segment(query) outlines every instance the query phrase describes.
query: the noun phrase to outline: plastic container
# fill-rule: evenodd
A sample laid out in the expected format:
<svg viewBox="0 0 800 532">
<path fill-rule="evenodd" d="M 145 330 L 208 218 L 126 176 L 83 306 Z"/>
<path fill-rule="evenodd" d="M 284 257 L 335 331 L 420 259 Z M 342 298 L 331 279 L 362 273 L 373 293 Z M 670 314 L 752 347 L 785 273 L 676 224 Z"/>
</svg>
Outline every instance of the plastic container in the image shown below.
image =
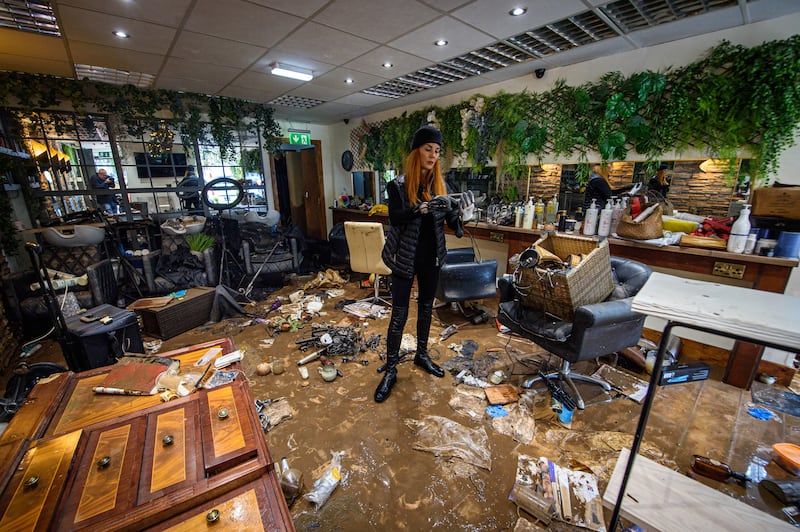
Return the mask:
<svg viewBox="0 0 800 532">
<path fill-rule="evenodd" d="M 727 246 L 727 251 L 733 253 L 743 253 L 747 244 L 747 239 L 750 233 L 751 226 L 750 219 L 750 205 L 744 204 L 739 216 L 732 226 Z"/>
<path fill-rule="evenodd" d="M 593 199 L 590 207 L 587 209 L 583 225 L 583 234 L 589 236 L 595 235 L 599 212 L 598 208 L 596 204 L 596 200 Z"/>
<path fill-rule="evenodd" d="M 613 215 L 614 211 L 612 201 L 613 200 L 609 199 L 604 209 L 600 213 L 599 221 L 597 231 L 598 236 L 604 237 L 610 234 Z"/>
<path fill-rule="evenodd" d="M 777 242 L 775 249 L 774 255 L 778 257 L 796 258 L 800 258 L 800 232 L 793 232 L 783 231 L 778 236 Z"/>
<path fill-rule="evenodd" d="M 534 206 L 533 199 L 534 198 L 530 197 L 528 202 L 525 206 L 525 209 L 523 223 L 523 227 L 526 229 L 533 229 L 534 219 Z"/>
</svg>

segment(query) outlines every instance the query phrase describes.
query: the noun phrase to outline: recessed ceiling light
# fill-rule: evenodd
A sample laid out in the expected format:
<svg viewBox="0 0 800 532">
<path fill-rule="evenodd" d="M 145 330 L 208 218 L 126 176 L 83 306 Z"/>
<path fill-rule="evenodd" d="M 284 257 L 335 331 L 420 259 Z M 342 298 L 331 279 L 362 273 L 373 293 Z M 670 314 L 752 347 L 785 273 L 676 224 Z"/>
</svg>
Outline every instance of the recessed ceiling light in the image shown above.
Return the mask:
<svg viewBox="0 0 800 532">
<path fill-rule="evenodd" d="M 383 67 L 389 69 L 389 68 L 393 68 L 393 63 L 387 61 L 382 64 Z"/>
<path fill-rule="evenodd" d="M 123 31 L 119 30 L 114 30 L 116 31 L 112 31 L 112 34 L 120 38 L 129 38 L 130 36 L 129 34 Z"/>
<path fill-rule="evenodd" d="M 527 8 L 525 7 L 517 7 L 508 12 L 512 16 L 519 16 L 523 15 L 527 12 Z"/>
<path fill-rule="evenodd" d="M 437 46 L 446 46 L 448 43 L 448 41 L 443 39 L 436 40 L 434 44 Z"/>
<path fill-rule="evenodd" d="M 345 79 L 345 83 L 348 84 L 353 84 L 354 82 L 354 80 L 353 79 L 348 77 L 348 78 Z"/>
</svg>

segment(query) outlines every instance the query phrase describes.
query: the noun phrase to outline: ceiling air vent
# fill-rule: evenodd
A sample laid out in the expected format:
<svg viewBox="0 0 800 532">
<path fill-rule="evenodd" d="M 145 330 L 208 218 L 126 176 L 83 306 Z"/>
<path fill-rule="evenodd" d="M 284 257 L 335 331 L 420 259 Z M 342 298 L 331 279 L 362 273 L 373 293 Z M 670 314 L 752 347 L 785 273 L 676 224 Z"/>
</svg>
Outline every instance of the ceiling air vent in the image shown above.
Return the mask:
<svg viewBox="0 0 800 532">
<path fill-rule="evenodd" d="M 301 109 L 308 109 L 326 102 L 322 100 L 289 95 L 285 95 L 268 102 L 269 105 L 273 105 Z"/>
<path fill-rule="evenodd" d="M 640 30 L 692 16 L 706 13 L 720 8 L 736 6 L 740 3 L 736 0 L 619 0 L 599 8 L 606 15 L 626 34 Z"/>
<path fill-rule="evenodd" d="M 4 27 L 14 29 L 47 35 L 60 37 L 61 35 L 52 7 L 50 2 L 30 0 L 0 0 L 0 27 Z"/>
<path fill-rule="evenodd" d="M 77 79 L 87 79 L 95 81 L 119 85 L 123 85 L 130 84 L 140 88 L 148 88 L 152 86 L 155 77 L 149 74 L 119 70 L 111 68 L 80 64 L 74 64 Z"/>
</svg>

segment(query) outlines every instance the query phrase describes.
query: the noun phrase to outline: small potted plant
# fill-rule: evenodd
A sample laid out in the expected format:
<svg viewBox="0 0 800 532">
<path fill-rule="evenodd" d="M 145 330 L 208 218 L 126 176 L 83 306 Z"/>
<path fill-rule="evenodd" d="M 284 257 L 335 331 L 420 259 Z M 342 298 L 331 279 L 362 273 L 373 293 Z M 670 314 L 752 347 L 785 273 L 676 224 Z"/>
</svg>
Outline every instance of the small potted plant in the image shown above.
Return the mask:
<svg viewBox="0 0 800 532">
<path fill-rule="evenodd" d="M 198 258 L 202 263 L 203 259 L 203 252 L 207 249 L 212 248 L 215 244 L 215 239 L 211 236 L 204 233 L 197 233 L 193 234 L 185 235 L 185 240 L 192 254 Z"/>
</svg>

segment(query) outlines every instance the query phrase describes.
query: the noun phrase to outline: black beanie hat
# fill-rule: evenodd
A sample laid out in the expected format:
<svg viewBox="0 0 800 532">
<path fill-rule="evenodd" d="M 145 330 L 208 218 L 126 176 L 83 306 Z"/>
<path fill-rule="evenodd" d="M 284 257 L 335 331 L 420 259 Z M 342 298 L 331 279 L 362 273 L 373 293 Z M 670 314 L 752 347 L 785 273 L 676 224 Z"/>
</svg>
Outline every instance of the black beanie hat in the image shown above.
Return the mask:
<svg viewBox="0 0 800 532">
<path fill-rule="evenodd" d="M 430 143 L 438 144 L 441 148 L 443 141 L 442 133 L 436 128 L 430 125 L 426 125 L 419 128 L 414 135 L 412 145 L 412 150 L 416 149 L 425 144 Z"/>
</svg>

